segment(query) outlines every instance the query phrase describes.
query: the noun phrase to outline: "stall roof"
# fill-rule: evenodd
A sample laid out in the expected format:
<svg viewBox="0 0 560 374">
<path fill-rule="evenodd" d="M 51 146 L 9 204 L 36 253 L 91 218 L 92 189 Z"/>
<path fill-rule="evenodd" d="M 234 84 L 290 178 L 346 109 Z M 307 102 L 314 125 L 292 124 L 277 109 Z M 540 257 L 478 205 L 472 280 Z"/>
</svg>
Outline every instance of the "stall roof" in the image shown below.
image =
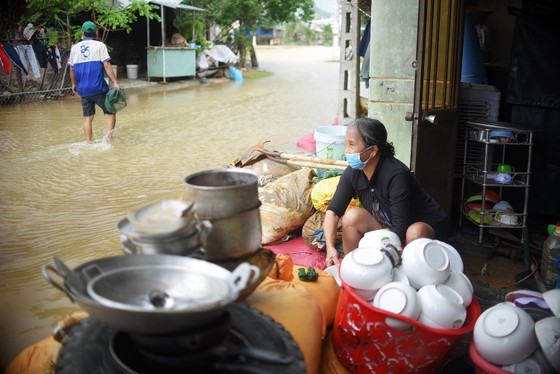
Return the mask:
<svg viewBox="0 0 560 374">
<path fill-rule="evenodd" d="M 148 0 L 149 3 L 152 3 L 173 8 L 177 8 L 196 11 L 206 11 L 205 9 L 192 6 L 188 5 L 181 4 L 181 0 Z"/>
</svg>

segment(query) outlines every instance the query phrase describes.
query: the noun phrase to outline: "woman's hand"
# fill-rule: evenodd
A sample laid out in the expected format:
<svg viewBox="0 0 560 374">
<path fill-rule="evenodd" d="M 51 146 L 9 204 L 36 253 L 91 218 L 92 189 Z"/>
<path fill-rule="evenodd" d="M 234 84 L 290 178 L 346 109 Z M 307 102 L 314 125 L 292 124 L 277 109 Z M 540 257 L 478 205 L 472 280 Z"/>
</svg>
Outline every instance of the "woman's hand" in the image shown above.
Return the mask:
<svg viewBox="0 0 560 374">
<path fill-rule="evenodd" d="M 333 247 L 331 247 L 327 246 L 326 251 L 326 266 L 328 267 L 334 265 L 338 265 L 339 263 L 338 255 L 337 250 Z"/>
</svg>

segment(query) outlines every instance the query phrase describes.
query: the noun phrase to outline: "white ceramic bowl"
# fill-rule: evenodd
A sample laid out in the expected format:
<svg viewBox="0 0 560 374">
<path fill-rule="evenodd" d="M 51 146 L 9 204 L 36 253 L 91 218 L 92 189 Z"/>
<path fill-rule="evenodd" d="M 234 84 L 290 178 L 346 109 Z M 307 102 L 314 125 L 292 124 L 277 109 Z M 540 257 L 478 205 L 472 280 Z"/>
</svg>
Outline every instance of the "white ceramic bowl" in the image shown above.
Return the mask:
<svg viewBox="0 0 560 374">
<path fill-rule="evenodd" d="M 560 372 L 560 318 L 556 317 L 548 317 L 535 322 L 535 332 L 541 349 L 550 365 L 554 368 L 555 372 Z"/>
<path fill-rule="evenodd" d="M 368 232 L 363 236 L 359 243 L 359 247 L 371 247 L 381 249 L 387 244 L 391 244 L 399 250 L 403 249 L 402 248 L 400 239 L 397 234 L 393 232 L 388 229 L 380 229 Z"/>
<path fill-rule="evenodd" d="M 464 266 L 461 255 L 459 253 L 454 247 L 449 244 L 442 241 L 437 240 L 433 240 L 437 243 L 443 246 L 447 252 L 448 255 L 450 260 L 450 267 L 452 271 L 461 272 L 465 271 L 464 270 Z"/>
<path fill-rule="evenodd" d="M 361 289 L 355 288 L 351 287 L 356 293 L 357 295 L 366 301 L 371 302 L 372 302 L 378 290 L 379 289 Z"/>
<path fill-rule="evenodd" d="M 339 265 L 333 265 L 331 266 L 326 268 L 324 271 L 332 275 L 335 280 L 339 286 L 341 285 L 341 281 L 339 275 Z"/>
<path fill-rule="evenodd" d="M 464 324 L 467 313 L 466 309 L 463 305 L 463 300 L 459 294 L 448 286 L 440 284 L 423 286 L 417 293 L 421 306 L 421 313 L 418 320 L 430 327 L 448 329 L 458 329 Z"/>
<path fill-rule="evenodd" d="M 467 308 L 471 304 L 474 290 L 471 282 L 468 278 L 464 273 L 455 271 L 451 271 L 448 277 L 442 284 L 447 285 L 458 293 L 462 297 L 463 301 L 463 305 Z"/>
<path fill-rule="evenodd" d="M 418 319 L 421 311 L 421 306 L 415 289 L 410 286 L 400 282 L 391 282 L 379 289 L 374 298 L 372 303 L 375 307 L 413 319 Z M 386 320 L 387 325 L 400 331 L 404 331 L 411 327 L 409 323 L 391 317 L 387 317 Z"/>
<path fill-rule="evenodd" d="M 560 318 L 560 289 L 552 289 L 548 291 L 547 291 L 542 294 L 543 299 L 544 299 L 555 316 Z"/>
<path fill-rule="evenodd" d="M 389 259 L 381 252 L 374 248 L 362 247 L 354 250 L 347 254 L 343 259 L 340 265 L 340 277 L 342 281 L 351 287 L 356 289 L 363 290 L 376 291 L 386 284 L 392 281 L 392 265 Z"/>
<path fill-rule="evenodd" d="M 536 353 L 527 358 L 519 362 L 510 365 L 502 366 L 502 369 L 508 372 L 519 374 L 546 374 L 551 373 L 547 368 L 546 364 L 542 364 L 536 356 Z"/>
<path fill-rule="evenodd" d="M 476 321 L 473 333 L 473 337 L 476 350 L 484 359 L 496 365 L 510 365 L 521 361 L 532 355 L 538 347 L 538 343 L 534 327 L 534 322 L 530 315 L 522 309 L 509 302 L 503 302 L 493 306 L 482 313 Z"/>
<path fill-rule="evenodd" d="M 393 281 L 403 283 L 407 285 L 410 285 L 410 280 L 409 282 L 408 278 L 404 272 L 400 267 L 394 267 L 393 270 Z"/>
<path fill-rule="evenodd" d="M 417 290 L 426 285 L 442 283 L 449 275 L 451 271 L 449 257 L 446 250 L 442 245 L 435 241 L 430 239 L 420 238 L 409 243 L 405 248 L 402 255 L 402 259 L 401 268 L 404 272 L 409 280 L 411 285 Z"/>
</svg>

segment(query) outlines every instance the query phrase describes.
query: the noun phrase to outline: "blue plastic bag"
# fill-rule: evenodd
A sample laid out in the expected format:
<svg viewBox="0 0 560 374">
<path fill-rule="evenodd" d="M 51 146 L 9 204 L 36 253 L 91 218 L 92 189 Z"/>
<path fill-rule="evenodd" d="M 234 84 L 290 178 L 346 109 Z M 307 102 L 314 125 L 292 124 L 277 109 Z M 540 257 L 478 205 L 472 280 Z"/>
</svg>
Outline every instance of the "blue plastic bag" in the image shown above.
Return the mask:
<svg viewBox="0 0 560 374">
<path fill-rule="evenodd" d="M 237 81 L 241 81 L 243 80 L 243 76 L 241 72 L 239 70 L 232 66 L 229 66 L 229 71 L 230 75 L 233 79 Z"/>
</svg>

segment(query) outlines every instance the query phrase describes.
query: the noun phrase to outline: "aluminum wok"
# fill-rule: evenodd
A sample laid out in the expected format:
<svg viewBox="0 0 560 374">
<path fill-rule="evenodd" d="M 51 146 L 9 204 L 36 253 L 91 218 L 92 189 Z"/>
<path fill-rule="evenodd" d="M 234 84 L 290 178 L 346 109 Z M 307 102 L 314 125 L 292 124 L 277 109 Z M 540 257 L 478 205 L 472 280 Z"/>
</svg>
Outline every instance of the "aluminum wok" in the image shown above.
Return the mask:
<svg viewBox="0 0 560 374">
<path fill-rule="evenodd" d="M 224 314 L 228 305 L 236 301 L 243 290 L 253 285 L 259 277 L 259 268 L 244 262 L 231 271 L 209 262 L 192 258 L 179 256 L 159 255 L 116 256 L 103 258 L 87 262 L 72 270 L 57 257 L 52 258 L 54 263 L 42 266 L 42 272 L 45 279 L 55 287 L 65 293 L 72 302 L 76 302 L 80 307 L 89 313 L 91 317 L 120 330 L 141 335 L 160 335 L 173 334 L 206 324 L 210 324 Z M 225 282 L 232 281 L 234 285 L 220 300 L 204 305 L 196 303 L 189 305 L 182 305 L 181 309 L 155 308 L 121 308 L 116 304 L 104 303 L 94 300 L 88 292 L 88 285 L 93 281 L 109 274 L 128 271 L 132 268 L 150 267 L 161 268 L 164 272 L 166 266 L 181 269 L 201 275 L 220 279 Z M 61 280 L 56 280 L 52 275 L 56 275 Z"/>
</svg>

